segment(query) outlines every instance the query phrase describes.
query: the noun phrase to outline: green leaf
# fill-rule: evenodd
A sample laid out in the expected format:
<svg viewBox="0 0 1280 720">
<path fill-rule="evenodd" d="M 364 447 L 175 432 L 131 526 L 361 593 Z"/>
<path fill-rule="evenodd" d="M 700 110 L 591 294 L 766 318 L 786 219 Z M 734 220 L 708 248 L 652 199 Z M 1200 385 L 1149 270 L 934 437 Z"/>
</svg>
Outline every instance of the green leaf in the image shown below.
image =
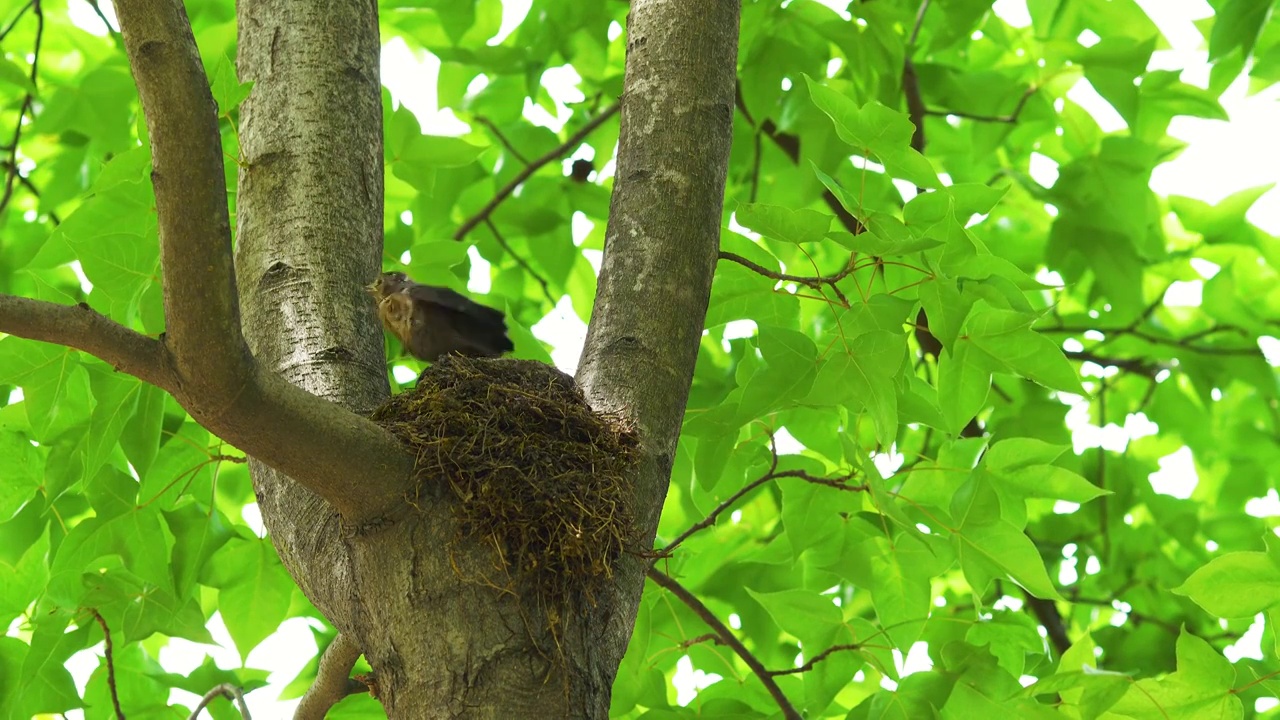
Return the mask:
<svg viewBox="0 0 1280 720">
<path fill-rule="evenodd" d="M 50 550 L 50 534 L 46 529 L 35 543 L 27 547 L 16 564 L 9 565 L 0 559 L 0 574 L 5 578 L 5 582 L 0 584 L 0 621 L 8 623 L 23 613 L 43 590 L 49 579 L 48 555 Z M 0 689 L 4 685 L 0 681 Z"/>
<path fill-rule="evenodd" d="M 254 82 L 243 83 L 239 82 L 234 64 L 228 56 L 220 55 L 211 74 L 210 81 L 212 93 L 220 115 L 228 116 L 250 95 Z"/>
<path fill-rule="evenodd" d="M 242 658 L 247 657 L 250 651 L 275 631 L 286 616 L 295 586 L 280 564 L 277 554 L 268 542 L 261 540 L 246 540 L 237 538 L 230 541 L 212 557 L 210 583 L 220 588 L 218 606 L 228 630 Z"/>
<path fill-rule="evenodd" d="M 16 87 L 23 92 L 34 96 L 38 94 L 36 86 L 32 83 L 29 72 L 23 69 L 11 60 L 0 58 L 0 81 Z"/>
<path fill-rule="evenodd" d="M 734 213 L 740 224 L 769 238 L 797 244 L 821 242 L 830 227 L 831 215 L 806 209 L 796 210 L 778 206 L 751 203 L 739 205 Z"/>
<path fill-rule="evenodd" d="M 985 404 L 991 385 L 991 373 L 986 356 L 974 349 L 973 343 L 966 341 L 957 343 L 953 348 L 945 349 L 939 359 L 938 393 L 940 398 L 948 398 L 947 402 L 941 403 L 943 414 L 949 426 L 948 430 L 954 435 L 959 433 L 977 414 Z"/>
<path fill-rule="evenodd" d="M 906 115 L 872 101 L 860 107 L 847 97 L 824 85 L 820 85 L 806 75 L 810 95 L 817 106 L 833 120 L 837 133 L 842 140 L 860 150 L 871 153 L 893 176 L 903 178 L 923 187 L 932 188 L 941 187 L 936 172 L 927 160 L 909 145 L 915 127 Z"/>
<path fill-rule="evenodd" d="M 1163 677 L 1138 680 L 1109 711 L 1121 717 L 1148 718 L 1175 717 L 1180 718 L 1243 718 L 1243 709 L 1241 701 L 1233 687 L 1235 672 L 1231 664 L 1205 641 L 1187 633 L 1184 629 L 1176 640 L 1177 672 Z"/>
<path fill-rule="evenodd" d="M 953 536 L 956 553 L 966 577 L 974 590 L 982 593 L 996 576 L 1006 575 L 1037 597 L 1056 600 L 1062 599 L 1047 575 L 1044 562 L 1034 544 L 1022 530 L 1004 518 L 1004 512 L 994 491 L 976 477 L 956 495 L 952 504 L 952 515 L 960 524 Z"/>
<path fill-rule="evenodd" d="M 761 604 L 781 629 L 798 638 L 808 647 L 824 647 L 830 644 L 830 640 L 842 625 L 841 612 L 829 596 L 822 596 L 805 590 L 787 590 L 779 592 L 757 592 L 748 587 L 746 591 L 754 599 Z"/>
<path fill-rule="evenodd" d="M 983 301 L 979 301 L 966 319 L 962 331 L 975 347 L 985 352 L 993 361 L 1021 375 L 1053 389 L 1079 394 L 1085 394 L 1078 375 L 1059 347 L 1046 337 L 1029 329 L 1035 318 L 1024 313 L 993 309 Z"/>
<path fill-rule="evenodd" d="M 73 351 L 53 345 L 28 341 L 9 336 L 0 340 L 0 382 L 22 386 L 24 392 L 27 414 L 37 441 L 50 442 L 70 428 L 84 423 L 89 410 L 90 387 L 87 372 L 80 366 L 78 355 Z"/>
<path fill-rule="evenodd" d="M 1215 616 L 1229 618 L 1251 617 L 1280 603 L 1280 564 L 1266 552 L 1232 552 L 1215 558 L 1192 573 L 1183 584 L 1173 590 L 1177 594 L 1186 596 Z"/>
<path fill-rule="evenodd" d="M 1209 61 L 1219 60 L 1236 48 L 1242 49 L 1244 55 L 1248 56 L 1252 51 L 1270 7 L 1270 3 L 1247 0 L 1226 0 L 1216 12 L 1212 32 L 1209 37 Z"/>
</svg>

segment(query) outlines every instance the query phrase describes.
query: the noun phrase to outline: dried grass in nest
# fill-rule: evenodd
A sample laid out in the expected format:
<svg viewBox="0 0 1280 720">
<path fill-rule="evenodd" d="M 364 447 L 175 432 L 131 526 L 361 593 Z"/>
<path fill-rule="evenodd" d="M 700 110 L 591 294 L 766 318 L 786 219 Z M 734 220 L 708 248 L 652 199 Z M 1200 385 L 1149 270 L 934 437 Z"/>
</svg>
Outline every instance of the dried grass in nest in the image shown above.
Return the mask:
<svg viewBox="0 0 1280 720">
<path fill-rule="evenodd" d="M 452 504 L 463 535 L 489 543 L 497 550 L 509 579 L 531 582 L 553 632 L 561 614 L 580 598 L 592 603 L 596 591 L 611 577 L 615 561 L 634 543 L 634 499 L 630 478 L 637 459 L 638 436 L 619 419 L 594 413 L 569 375 L 534 361 L 472 359 L 449 355 L 421 374 L 415 389 L 395 396 L 373 413 L 373 419 L 406 442 L 417 454 L 418 493 L 413 502 L 434 494 L 426 484 L 445 481 L 457 502 Z"/>
</svg>

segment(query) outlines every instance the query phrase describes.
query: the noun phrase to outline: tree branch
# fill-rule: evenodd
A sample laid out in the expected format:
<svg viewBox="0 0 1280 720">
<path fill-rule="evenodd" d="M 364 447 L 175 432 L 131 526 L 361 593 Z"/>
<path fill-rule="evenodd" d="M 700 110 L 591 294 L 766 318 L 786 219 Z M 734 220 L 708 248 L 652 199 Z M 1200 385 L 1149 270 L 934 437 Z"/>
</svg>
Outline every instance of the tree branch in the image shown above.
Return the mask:
<svg viewBox="0 0 1280 720">
<path fill-rule="evenodd" d="M 786 669 L 769 671 L 771 676 L 776 676 L 792 674 L 799 674 L 807 672 L 811 670 L 818 664 L 837 652 L 850 651 L 859 651 L 864 647 L 862 643 L 836 644 L 827 648 L 800 666 Z"/>
<path fill-rule="evenodd" d="M 847 484 L 853 473 L 837 478 L 821 478 L 799 470 L 778 470 L 779 458 L 772 434 L 770 440 L 771 465 L 768 471 L 760 477 L 744 486 L 719 504 L 702 520 L 691 526 L 663 548 L 656 552 L 655 559 L 670 556 L 673 550 L 693 534 L 713 525 L 718 517 L 744 496 L 761 485 L 783 478 L 798 478 L 812 483 L 852 492 L 865 492 L 868 488 L 867 484 L 853 485 Z"/>
<path fill-rule="evenodd" d="M 154 185 L 164 283 L 165 338 L 183 381 L 229 398 L 253 380 L 252 361 L 242 334 L 232 258 L 230 225 L 217 112 L 185 11 L 177 0 L 119 0 L 116 8 L 129 60 L 144 111 L 153 157 L 152 181 Z"/>
<path fill-rule="evenodd" d="M 89 611 L 102 630 L 104 637 L 104 657 L 107 668 L 107 683 L 116 718 L 120 720 L 124 720 L 125 716 L 120 705 L 116 681 L 112 641 L 109 628 L 106 621 L 96 609 L 90 608 Z"/>
<path fill-rule="evenodd" d="M 203 696 L 200 702 L 190 716 L 188 720 L 197 720 L 201 711 L 215 699 L 221 697 L 235 701 L 243 720 L 252 720 L 245 702 L 242 690 L 238 687 L 229 683 L 222 683 L 212 689 Z"/>
<path fill-rule="evenodd" d="M 721 250 L 718 255 L 719 259 L 732 261 L 759 274 L 772 279 L 797 283 L 815 290 L 820 290 L 822 285 L 829 285 L 834 288 L 836 283 L 848 276 L 857 269 L 851 257 L 843 269 L 829 276 L 801 276 L 791 275 L 769 270 L 737 254 Z"/>
<path fill-rule="evenodd" d="M 19 176 L 17 161 L 24 120 L 31 110 L 34 100 L 44 27 L 44 18 L 41 0 L 33 0 L 28 6 L 36 17 L 36 29 L 29 77 L 33 90 L 27 92 L 19 110 L 9 148 L 9 157 L 7 161 L 3 193 L 0 197 L 0 212 L 6 209 L 12 197 L 15 179 Z M 13 21 L 14 25 L 25 12 L 25 7 Z M 6 35 L 14 28 L 12 23 L 2 34 Z"/>
<path fill-rule="evenodd" d="M 527 261 L 512 249 L 490 218 L 486 218 L 484 222 L 487 228 L 493 235 L 496 241 L 515 261 L 522 269 L 540 285 L 544 296 L 548 300 L 552 307 L 556 306 L 557 300 L 550 291 L 548 282 L 529 265 Z"/>
<path fill-rule="evenodd" d="M 167 388 L 198 422 L 241 450 L 306 485 L 355 523 L 380 514 L 400 497 L 412 471 L 413 460 L 399 442 L 377 425 L 293 385 L 255 363 L 242 333 L 234 268 L 218 115 L 184 8 L 179 0 L 118 0 L 116 8 L 127 53 L 141 99 L 150 138 L 164 284 L 165 336 L 173 377 Z M 359 487 L 352 486 L 353 477 L 363 478 Z"/>
<path fill-rule="evenodd" d="M 738 639 L 726 625 L 722 622 L 695 596 L 674 579 L 654 568 L 650 568 L 647 575 L 652 581 L 672 593 L 694 612 L 699 618 L 713 630 L 721 641 L 736 653 L 758 678 L 777 703 L 785 718 L 789 720 L 801 720 L 801 716 L 773 679 L 773 675 L 763 665 Z"/>
<path fill-rule="evenodd" d="M 110 364 L 119 370 L 172 393 L 180 386 L 169 354 L 163 343 L 125 328 L 83 304 L 71 306 L 0 294 L 0 332 L 19 337 L 62 345 L 86 352 Z"/>
<path fill-rule="evenodd" d="M 719 247 L 734 117 L 734 94 L 741 9 L 738 2 L 634 2 L 628 22 L 629 38 L 648 37 L 648 42 L 631 42 L 626 58 L 617 160 L 605 246 L 595 300 L 576 380 L 593 408 L 625 418 L 637 431 L 641 442 L 633 492 L 636 506 L 635 547 L 651 548 L 666 495 L 699 351 Z M 602 649 L 591 652 L 621 657 L 631 636 L 650 559 L 637 552 L 622 556 L 599 618 Z"/>
<path fill-rule="evenodd" d="M 615 103 L 592 119 L 560 145 L 530 163 L 496 193 L 494 197 L 478 212 L 462 224 L 452 236 L 455 241 L 462 241 L 470 231 L 487 218 L 499 205 L 540 168 L 562 157 L 572 151 L 596 128 L 615 114 L 620 109 L 621 103 Z"/>
<path fill-rule="evenodd" d="M 368 689 L 365 685 L 350 677 L 350 672 L 362 652 L 347 635 L 339 633 L 322 654 L 318 667 L 316 680 L 306 692 L 295 711 L 294 720 L 322 720 L 333 705 L 350 695 Z"/>
</svg>

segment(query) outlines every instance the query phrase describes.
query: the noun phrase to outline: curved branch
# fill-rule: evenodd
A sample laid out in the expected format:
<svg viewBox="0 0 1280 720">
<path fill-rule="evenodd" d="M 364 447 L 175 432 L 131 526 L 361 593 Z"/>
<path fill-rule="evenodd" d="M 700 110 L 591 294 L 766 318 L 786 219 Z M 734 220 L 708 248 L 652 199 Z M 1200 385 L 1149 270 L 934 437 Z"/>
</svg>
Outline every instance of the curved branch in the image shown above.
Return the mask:
<svg viewBox="0 0 1280 720">
<path fill-rule="evenodd" d="M 219 697 L 224 697 L 229 700 L 236 702 L 238 710 L 244 720 L 252 720 L 245 702 L 242 690 L 238 687 L 229 683 L 222 683 L 212 689 L 203 696 L 200 702 L 190 716 L 188 720 L 196 720 L 199 716 L 201 711 L 207 707 L 213 700 Z"/>
<path fill-rule="evenodd" d="M 810 483 L 850 492 L 864 492 L 869 489 L 866 483 L 855 485 L 848 484 L 854 472 L 841 477 L 831 478 L 821 478 L 800 470 L 778 470 L 779 459 L 774 438 L 771 433 L 770 440 L 771 461 L 769 470 L 760 477 L 745 485 L 718 505 L 700 521 L 692 525 L 664 547 L 655 553 L 657 559 L 670 556 L 673 550 L 694 534 L 713 525 L 721 514 L 726 511 L 744 496 L 763 484 L 785 478 L 798 478 Z"/>
<path fill-rule="evenodd" d="M 495 195 L 481 210 L 462 224 L 453 235 L 454 241 L 460 241 L 479 224 L 487 219 L 492 212 L 524 182 L 542 167 L 562 157 L 574 149 L 593 131 L 601 124 L 614 115 L 620 108 L 620 103 L 615 103 L 589 121 L 563 143 L 530 163 L 500 190 Z"/>
<path fill-rule="evenodd" d="M 800 720 L 802 716 L 791 703 L 774 680 L 773 675 L 738 639 L 726 625 L 722 622 L 695 596 L 674 579 L 652 567 L 647 574 L 650 579 L 673 594 L 687 606 L 706 624 L 715 632 L 720 641 L 731 648 L 759 679 L 765 688 L 778 704 L 785 718 L 789 720 Z"/>
<path fill-rule="evenodd" d="M 330 708 L 338 702 L 354 692 L 368 690 L 364 684 L 350 677 L 350 673 L 356 661 L 363 652 L 346 634 L 339 633 L 325 650 L 320 659 L 316 680 L 306 692 L 295 711 L 294 720 L 322 720 Z"/>
<path fill-rule="evenodd" d="M 135 332 L 116 323 L 83 304 L 71 306 L 0 294 L 0 332 L 19 337 L 62 345 L 86 352 L 112 365 L 117 369 L 172 393 L 179 387 L 167 348 L 159 341 Z"/>
<path fill-rule="evenodd" d="M 228 207 L 217 112 L 183 5 L 179 0 L 117 0 L 116 9 L 126 50 L 142 103 L 150 139 L 164 285 L 165 337 L 173 375 L 166 387 L 199 423 L 246 453 L 305 484 L 354 523 L 380 514 L 401 496 L 414 462 L 398 441 L 375 424 L 295 386 L 255 363 L 243 336 L 233 262 Z M 352 485 L 352 477 L 363 478 L 359 487 Z"/>
<path fill-rule="evenodd" d="M 31 111 L 35 98 L 35 90 L 38 78 L 38 69 L 44 29 L 44 15 L 40 0 L 33 0 L 18 13 L 11 25 L 3 31 L 0 37 L 8 34 L 29 7 L 36 18 L 36 27 L 29 79 L 33 89 L 26 93 L 18 114 L 10 144 L 6 146 L 10 153 L 7 161 L 3 193 L 0 197 L 0 212 L 6 208 L 11 200 L 15 181 L 20 175 L 17 165 L 17 157 L 25 119 Z"/>
<path fill-rule="evenodd" d="M 125 716 L 121 707 L 116 681 L 113 646 L 109 627 L 106 621 L 96 609 L 90 608 L 89 611 L 100 627 L 104 636 L 104 657 L 107 669 L 107 683 L 116 718 L 124 720 Z"/>
<path fill-rule="evenodd" d="M 721 250 L 718 255 L 719 259 L 732 261 L 761 275 L 775 280 L 793 282 L 817 290 L 824 284 L 832 286 L 852 273 L 857 268 L 851 258 L 846 267 L 838 272 L 828 276 L 801 276 L 791 275 L 769 270 L 737 254 Z"/>
</svg>

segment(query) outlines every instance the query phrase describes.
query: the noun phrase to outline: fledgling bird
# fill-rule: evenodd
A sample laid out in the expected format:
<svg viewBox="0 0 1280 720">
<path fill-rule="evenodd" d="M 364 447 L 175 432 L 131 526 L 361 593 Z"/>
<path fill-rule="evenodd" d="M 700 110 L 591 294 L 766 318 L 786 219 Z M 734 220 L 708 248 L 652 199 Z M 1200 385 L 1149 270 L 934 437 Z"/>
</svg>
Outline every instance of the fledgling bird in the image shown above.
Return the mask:
<svg viewBox="0 0 1280 720">
<path fill-rule="evenodd" d="M 501 311 L 477 303 L 450 289 L 416 283 L 401 272 L 382 273 L 368 289 L 375 300 L 384 327 L 398 338 L 408 353 L 419 359 L 434 362 L 445 354 L 454 353 L 472 357 L 496 357 L 513 349 L 513 344 L 507 336 L 504 315 Z"/>
</svg>

